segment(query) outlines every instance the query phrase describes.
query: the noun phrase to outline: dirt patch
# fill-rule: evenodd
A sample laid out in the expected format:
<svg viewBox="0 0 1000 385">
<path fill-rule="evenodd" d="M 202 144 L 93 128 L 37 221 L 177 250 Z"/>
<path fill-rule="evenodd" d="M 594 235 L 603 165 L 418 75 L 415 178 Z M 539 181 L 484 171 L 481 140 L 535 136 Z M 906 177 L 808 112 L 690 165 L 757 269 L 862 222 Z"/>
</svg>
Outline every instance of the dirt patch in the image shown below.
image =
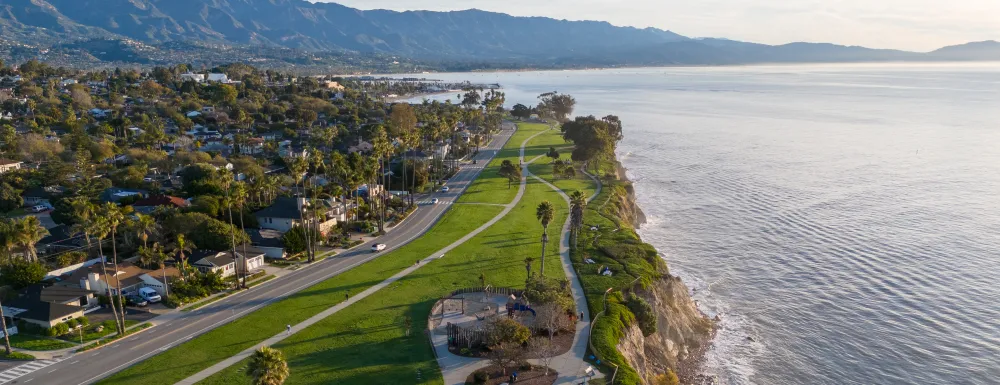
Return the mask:
<svg viewBox="0 0 1000 385">
<path fill-rule="evenodd" d="M 511 383 L 511 375 L 516 372 L 518 377 L 513 384 L 522 385 L 553 385 L 558 377 L 558 373 L 554 370 L 549 370 L 547 375 L 545 375 L 545 368 L 538 366 L 532 366 L 530 370 L 522 370 L 516 367 L 508 368 L 505 373 L 496 367 L 488 367 L 475 372 L 467 378 L 466 385 L 475 385 L 479 384 L 488 385 L 498 385 L 507 383 Z M 485 382 L 476 382 L 476 376 L 481 373 L 485 373 L 488 378 Z"/>
</svg>

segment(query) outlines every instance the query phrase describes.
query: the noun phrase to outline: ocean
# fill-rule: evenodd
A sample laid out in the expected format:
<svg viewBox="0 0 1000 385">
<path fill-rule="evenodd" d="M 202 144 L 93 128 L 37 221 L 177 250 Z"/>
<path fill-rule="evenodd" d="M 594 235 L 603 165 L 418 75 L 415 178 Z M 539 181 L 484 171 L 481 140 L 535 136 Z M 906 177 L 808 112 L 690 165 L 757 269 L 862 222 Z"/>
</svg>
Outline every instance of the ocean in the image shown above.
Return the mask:
<svg viewBox="0 0 1000 385">
<path fill-rule="evenodd" d="M 639 202 L 649 220 L 639 233 L 660 251 L 674 273 L 685 279 L 704 313 L 722 318 L 721 328 L 701 370 L 727 384 L 1000 384 L 1000 63 L 975 64 L 879 64 L 620 69 L 608 70 L 422 75 L 434 79 L 501 83 L 509 103 L 537 104 L 537 94 L 553 91 L 574 95 L 578 103 L 576 114 L 619 115 L 626 128 L 618 154 L 635 183 Z"/>
</svg>

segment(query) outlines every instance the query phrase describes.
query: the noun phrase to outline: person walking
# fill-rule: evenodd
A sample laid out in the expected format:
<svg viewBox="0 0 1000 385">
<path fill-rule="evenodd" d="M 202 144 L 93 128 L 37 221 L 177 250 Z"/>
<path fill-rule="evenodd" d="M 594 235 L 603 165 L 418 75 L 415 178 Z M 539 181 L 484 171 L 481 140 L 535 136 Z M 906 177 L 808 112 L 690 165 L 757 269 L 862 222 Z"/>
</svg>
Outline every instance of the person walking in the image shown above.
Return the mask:
<svg viewBox="0 0 1000 385">
<path fill-rule="evenodd" d="M 286 335 L 290 335 L 291 329 L 291 325 L 289 324 L 287 325 L 286 326 Z"/>
</svg>

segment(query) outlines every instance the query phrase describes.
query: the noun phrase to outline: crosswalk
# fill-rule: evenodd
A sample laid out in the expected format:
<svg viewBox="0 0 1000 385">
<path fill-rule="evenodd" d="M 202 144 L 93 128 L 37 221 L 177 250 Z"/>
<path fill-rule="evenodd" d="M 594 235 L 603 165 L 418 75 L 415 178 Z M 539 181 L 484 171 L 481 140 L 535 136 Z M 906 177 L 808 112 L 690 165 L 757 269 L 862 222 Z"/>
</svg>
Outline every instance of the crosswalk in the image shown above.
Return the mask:
<svg viewBox="0 0 1000 385">
<path fill-rule="evenodd" d="M 0 384 L 5 384 L 13 381 L 21 377 L 67 359 L 67 357 L 60 357 L 51 359 L 34 361 L 0 372 Z"/>
<path fill-rule="evenodd" d="M 417 202 L 417 205 L 432 205 L 434 204 L 432 200 L 433 199 L 424 199 L 426 200 L 421 200 Z M 439 199 L 437 205 L 449 205 L 454 204 L 454 202 L 449 200 Z"/>
</svg>

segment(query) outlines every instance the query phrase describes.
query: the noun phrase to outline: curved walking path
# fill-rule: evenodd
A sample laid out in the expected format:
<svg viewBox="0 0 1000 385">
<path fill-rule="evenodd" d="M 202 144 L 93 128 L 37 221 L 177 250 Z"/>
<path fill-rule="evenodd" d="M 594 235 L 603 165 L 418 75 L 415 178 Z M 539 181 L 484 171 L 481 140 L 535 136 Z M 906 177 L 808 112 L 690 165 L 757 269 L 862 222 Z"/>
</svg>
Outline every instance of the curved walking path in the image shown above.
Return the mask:
<svg viewBox="0 0 1000 385">
<path fill-rule="evenodd" d="M 554 384 L 578 384 L 586 380 L 586 369 L 591 365 L 585 361 L 587 351 L 591 324 L 588 306 L 582 286 L 573 267 L 570 252 L 570 237 L 571 217 L 568 216 L 563 226 L 560 247 L 561 264 L 566 275 L 570 278 L 572 295 L 578 311 L 585 313 L 581 321 L 576 323 L 576 331 L 571 349 L 564 354 L 551 358 L 549 366 L 560 374 Z M 487 360 L 458 356 L 449 352 L 447 334 L 443 332 L 443 327 L 439 327 L 430 330 L 438 363 L 442 371 L 445 385 L 462 385 L 473 372 L 486 366 Z M 547 181 L 531 173 L 528 166 L 543 156 L 539 156 L 523 164 L 523 176 L 517 197 L 508 207 L 509 208 L 518 203 L 524 190 L 527 178 L 534 178 L 560 194 L 569 205 L 570 199 L 565 192 Z M 585 172 L 596 184 L 595 194 L 588 198 L 588 203 L 601 193 L 602 183 L 593 176 Z M 531 139 L 549 130 L 545 130 L 525 140 L 521 147 L 520 159 L 524 162 L 524 149 Z M 439 325 L 446 325 L 449 315 L 440 320 Z M 540 364 L 539 360 L 531 359 L 532 364 Z M 604 377 L 599 372 L 597 377 Z M 499 216 L 505 215 L 507 210 Z"/>
<path fill-rule="evenodd" d="M 419 269 L 428 263 L 437 259 L 444 258 L 446 254 L 484 231 L 503 218 L 512 210 L 524 195 L 526 184 L 526 176 L 522 176 L 517 194 L 512 202 L 506 205 L 504 209 L 496 216 L 460 239 L 422 259 L 418 263 L 403 270 L 383 281 L 319 313 L 300 323 L 291 326 L 290 330 L 274 336 L 235 355 L 213 365 L 177 383 L 177 384 L 192 385 L 213 375 L 247 358 L 255 351 L 265 346 L 271 346 L 310 326 L 371 295 Z M 526 144 L 532 139 L 547 131 L 541 131 L 525 140 L 521 145 L 519 158 L 523 159 Z M 461 381 L 464 385 L 464 376 Z"/>
</svg>

